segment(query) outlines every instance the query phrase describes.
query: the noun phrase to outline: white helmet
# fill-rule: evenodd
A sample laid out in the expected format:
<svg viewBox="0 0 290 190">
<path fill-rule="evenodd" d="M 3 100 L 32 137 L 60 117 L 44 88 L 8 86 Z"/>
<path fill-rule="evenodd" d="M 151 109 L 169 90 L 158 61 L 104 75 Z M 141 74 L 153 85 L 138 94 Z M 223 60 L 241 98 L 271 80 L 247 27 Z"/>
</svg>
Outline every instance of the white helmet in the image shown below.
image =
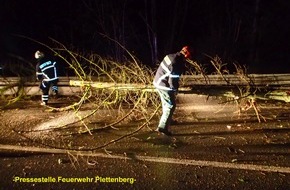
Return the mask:
<svg viewBox="0 0 290 190">
<path fill-rule="evenodd" d="M 38 59 L 44 57 L 44 53 L 38 50 L 38 51 L 35 52 L 35 58 Z"/>
</svg>

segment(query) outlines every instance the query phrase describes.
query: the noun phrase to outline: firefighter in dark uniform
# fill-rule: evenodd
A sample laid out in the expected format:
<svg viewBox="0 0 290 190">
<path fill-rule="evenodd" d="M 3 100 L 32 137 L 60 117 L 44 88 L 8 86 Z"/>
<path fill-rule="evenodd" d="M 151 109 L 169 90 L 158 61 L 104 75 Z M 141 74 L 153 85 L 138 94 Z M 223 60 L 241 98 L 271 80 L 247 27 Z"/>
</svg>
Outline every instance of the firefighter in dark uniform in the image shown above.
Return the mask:
<svg viewBox="0 0 290 190">
<path fill-rule="evenodd" d="M 153 84 L 160 96 L 162 105 L 162 115 L 160 119 L 159 124 L 156 130 L 157 131 L 169 136 L 173 134 L 170 132 L 169 128 L 172 121 L 172 116 L 175 110 L 176 106 L 176 95 L 178 91 L 179 85 L 179 79 L 181 75 L 185 70 L 185 65 L 186 59 L 191 58 L 191 51 L 189 46 L 182 47 L 182 50 L 173 54 L 166 55 L 158 68 L 154 78 Z"/>
<path fill-rule="evenodd" d="M 42 94 L 41 101 L 42 99 L 41 105 L 47 105 L 49 98 L 49 91 L 51 87 L 53 95 L 58 95 L 58 85 L 57 87 L 58 79 L 58 72 L 57 65 L 56 61 L 53 60 L 44 55 L 44 53 L 40 51 L 36 51 L 35 53 L 35 57 L 37 60 L 36 70 L 36 74 L 37 80 L 41 81 L 40 86 L 41 91 L 42 89 Z"/>
</svg>

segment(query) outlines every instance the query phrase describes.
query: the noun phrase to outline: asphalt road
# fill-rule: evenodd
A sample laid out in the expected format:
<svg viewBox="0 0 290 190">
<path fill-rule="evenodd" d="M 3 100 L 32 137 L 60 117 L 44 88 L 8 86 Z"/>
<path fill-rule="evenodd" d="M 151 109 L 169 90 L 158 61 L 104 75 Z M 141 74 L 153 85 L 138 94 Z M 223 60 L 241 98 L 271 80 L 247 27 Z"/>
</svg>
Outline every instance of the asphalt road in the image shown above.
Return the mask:
<svg viewBox="0 0 290 190">
<path fill-rule="evenodd" d="M 112 129 L 99 132 L 92 135 L 77 135 L 59 136 L 57 132 L 26 133 L 28 139 L 10 130 L 15 129 L 26 129 L 27 125 L 31 126 L 40 122 L 42 117 L 50 118 L 41 124 L 66 118 L 71 113 L 52 113 L 44 111 L 42 107 L 36 105 L 28 109 L 20 108 L 2 111 L 1 116 L 2 122 L 1 126 L 0 151 L 0 189 L 282 189 L 290 189 L 290 129 L 288 109 L 288 104 L 265 104 L 260 113 L 262 118 L 267 119 L 259 123 L 254 111 L 250 111 L 245 114 L 236 115 L 234 105 L 221 109 L 220 105 L 215 104 L 214 100 L 205 103 L 202 99 L 193 99 L 191 104 L 185 104 L 181 100 L 176 113 L 176 119 L 180 122 L 172 127 L 174 137 L 167 137 L 151 131 L 156 125 L 159 120 L 152 121 L 150 125 L 131 137 L 126 138 L 103 149 L 93 149 L 100 145 L 136 129 L 141 124 L 137 122 L 119 126 L 119 130 Z M 68 151 L 61 149 L 63 144 L 70 144 L 65 148 L 78 147 L 91 149 L 93 151 Z M 53 148 L 42 145 L 49 144 L 55 146 Z"/>
</svg>

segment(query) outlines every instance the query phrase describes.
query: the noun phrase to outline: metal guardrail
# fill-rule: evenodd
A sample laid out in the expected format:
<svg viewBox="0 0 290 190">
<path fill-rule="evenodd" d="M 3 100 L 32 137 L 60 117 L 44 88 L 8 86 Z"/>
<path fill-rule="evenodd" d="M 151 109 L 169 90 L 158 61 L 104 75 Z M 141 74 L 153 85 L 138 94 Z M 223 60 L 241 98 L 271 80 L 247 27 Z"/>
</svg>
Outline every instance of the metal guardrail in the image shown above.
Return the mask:
<svg viewBox="0 0 290 190">
<path fill-rule="evenodd" d="M 277 89 L 290 89 L 290 74 L 250 74 L 245 76 L 233 75 L 205 75 L 207 76 L 199 75 L 183 75 L 181 78 L 181 82 L 180 87 L 184 89 L 189 89 L 192 87 L 198 88 L 199 87 L 211 87 L 215 88 L 222 87 L 226 87 L 249 86 L 274 90 Z M 95 88 L 111 88 L 123 90 L 144 90 L 151 91 L 155 88 L 150 84 L 147 85 L 139 84 L 110 83 L 106 82 L 82 81 L 75 77 L 60 77 L 58 85 L 59 85 L 60 93 L 64 95 L 72 95 L 77 93 L 81 93 L 81 87 L 84 86 L 89 85 Z M 20 88 L 24 88 L 25 94 L 30 95 L 36 95 L 41 94 L 39 88 L 39 82 L 28 77 L 27 78 L 11 77 L 5 78 L 0 78 L 0 91 L 4 94 L 14 94 L 18 92 Z M 11 88 L 6 88 L 9 86 Z"/>
<path fill-rule="evenodd" d="M 201 76 L 203 75 L 190 76 L 186 75 L 182 77 L 183 81 L 183 85 L 187 86 L 202 85 L 218 86 L 225 85 L 235 85 L 242 86 L 246 85 L 263 86 L 290 86 L 290 74 L 250 74 L 248 75 L 211 75 Z"/>
<path fill-rule="evenodd" d="M 261 85 L 290 85 L 290 74 L 251 74 L 244 76 L 230 74 L 228 75 L 205 75 L 207 76 L 199 75 L 182 75 L 181 79 L 182 79 L 184 86 L 193 85 L 246 85 L 250 84 Z M 27 79 L 23 78 L 15 77 L 0 77 L 0 86 L 7 85 L 7 84 L 16 83 L 20 81 L 24 81 L 26 86 L 30 86 L 37 85 L 39 81 L 33 81 L 27 77 Z M 69 85 L 69 80 L 80 80 L 76 77 L 60 77 L 59 84 L 62 85 Z"/>
<path fill-rule="evenodd" d="M 16 77 L 1 77 L 0 80 L 0 87 L 9 85 L 21 83 L 25 86 L 38 86 L 40 82 L 35 79 L 35 80 L 30 77 L 22 77 L 24 78 Z M 60 77 L 59 79 L 59 83 L 57 83 L 61 86 L 68 86 L 70 80 L 76 80 L 79 78 L 75 77 Z"/>
<path fill-rule="evenodd" d="M 9 95 L 23 93 L 26 95 L 40 95 L 42 94 L 39 88 L 40 82 L 32 79 L 31 77 L 24 78 L 16 77 L 4 77 L 6 78 L 1 77 L 0 80 L 0 91 L 1 95 Z M 70 80 L 73 79 L 77 79 L 77 77 L 60 77 L 59 83 L 58 83 L 60 95 L 72 95 L 77 94 L 82 92 L 80 87 L 73 87 L 69 85 Z"/>
</svg>

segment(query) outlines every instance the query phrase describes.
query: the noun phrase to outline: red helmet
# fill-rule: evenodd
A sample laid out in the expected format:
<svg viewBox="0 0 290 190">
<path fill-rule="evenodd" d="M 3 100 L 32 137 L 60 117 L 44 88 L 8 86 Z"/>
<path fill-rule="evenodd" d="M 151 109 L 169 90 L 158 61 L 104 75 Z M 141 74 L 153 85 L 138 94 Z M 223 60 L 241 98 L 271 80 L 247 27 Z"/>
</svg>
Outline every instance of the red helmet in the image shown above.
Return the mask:
<svg viewBox="0 0 290 190">
<path fill-rule="evenodd" d="M 181 52 L 184 56 L 186 58 L 191 58 L 191 48 L 188 46 L 184 46 L 181 51 Z"/>
</svg>

